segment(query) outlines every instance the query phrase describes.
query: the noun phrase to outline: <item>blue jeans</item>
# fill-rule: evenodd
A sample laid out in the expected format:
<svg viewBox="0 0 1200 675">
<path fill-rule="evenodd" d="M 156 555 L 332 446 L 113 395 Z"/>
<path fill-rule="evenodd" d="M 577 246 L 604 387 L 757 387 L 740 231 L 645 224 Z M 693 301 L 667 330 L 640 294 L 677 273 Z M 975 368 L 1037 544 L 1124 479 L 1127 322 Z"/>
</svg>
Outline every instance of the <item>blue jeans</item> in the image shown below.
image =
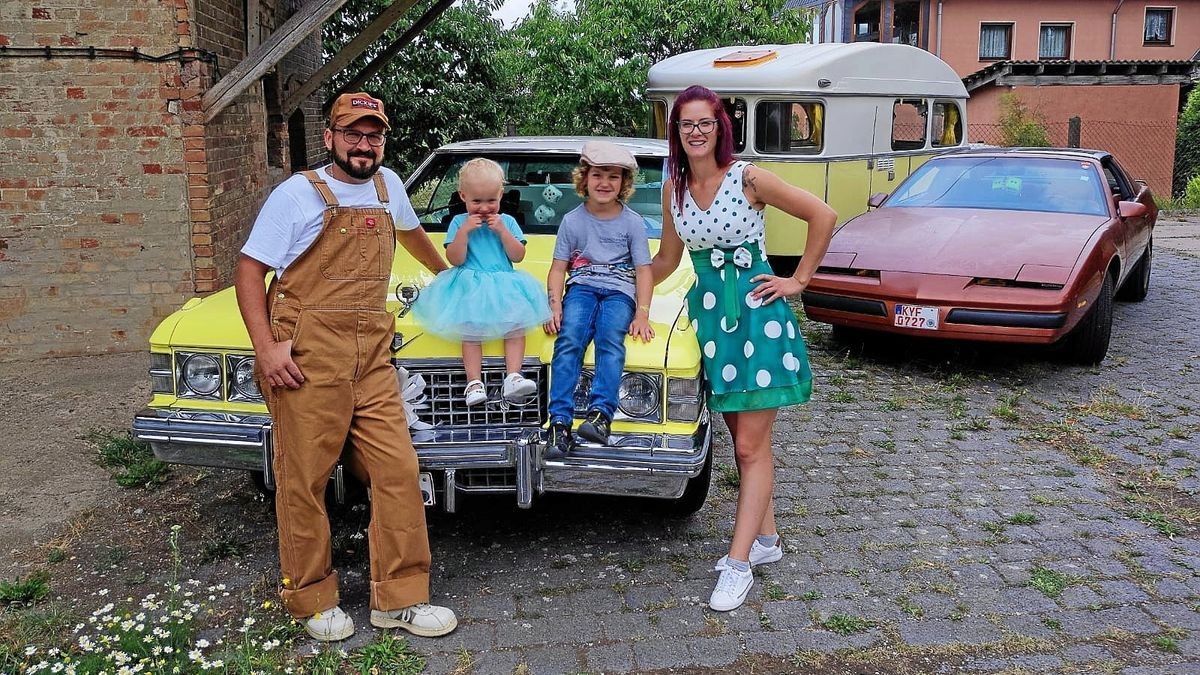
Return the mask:
<svg viewBox="0 0 1200 675">
<path fill-rule="evenodd" d="M 549 407 L 550 421 L 570 425 L 574 415 L 574 396 L 588 343 L 594 341 L 595 365 L 588 408 L 604 412 L 611 420 L 617 408 L 619 385 L 625 363 L 625 338 L 634 315 L 635 305 L 633 299 L 619 291 L 577 284 L 569 285 L 564 297 L 561 327 L 555 343 L 551 367 L 551 381 Z"/>
</svg>

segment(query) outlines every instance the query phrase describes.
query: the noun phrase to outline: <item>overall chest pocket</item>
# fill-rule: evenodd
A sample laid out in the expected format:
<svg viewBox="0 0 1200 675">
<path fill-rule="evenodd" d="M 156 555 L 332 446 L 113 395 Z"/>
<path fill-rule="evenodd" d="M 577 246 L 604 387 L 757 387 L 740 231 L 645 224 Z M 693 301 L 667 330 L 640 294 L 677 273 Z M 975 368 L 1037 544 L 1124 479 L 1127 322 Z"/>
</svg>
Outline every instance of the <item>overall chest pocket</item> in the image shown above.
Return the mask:
<svg viewBox="0 0 1200 675">
<path fill-rule="evenodd" d="M 384 217 L 368 216 L 348 219 L 345 224 L 333 223 L 322 235 L 320 244 L 321 256 L 321 270 L 324 277 L 333 280 L 385 280 L 389 277 L 393 246 L 393 241 L 390 222 Z M 368 226 L 367 221 L 377 221 L 376 226 Z"/>
</svg>

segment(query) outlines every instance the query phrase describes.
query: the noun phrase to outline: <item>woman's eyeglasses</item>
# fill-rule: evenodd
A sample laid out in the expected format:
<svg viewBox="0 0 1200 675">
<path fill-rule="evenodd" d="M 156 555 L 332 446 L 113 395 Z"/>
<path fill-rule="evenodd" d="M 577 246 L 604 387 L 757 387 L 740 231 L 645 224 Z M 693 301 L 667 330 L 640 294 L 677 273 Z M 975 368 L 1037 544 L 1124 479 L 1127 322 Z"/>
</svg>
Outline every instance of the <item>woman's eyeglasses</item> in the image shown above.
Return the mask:
<svg viewBox="0 0 1200 675">
<path fill-rule="evenodd" d="M 677 125 L 680 132 L 686 135 L 691 134 L 694 130 L 698 130 L 701 134 L 706 135 L 710 134 L 718 125 L 718 120 L 714 119 L 703 119 L 698 121 L 684 120 L 677 121 Z"/>
<path fill-rule="evenodd" d="M 345 128 L 336 128 L 336 130 L 342 134 L 345 141 L 351 145 L 358 145 L 365 136 L 370 147 L 380 147 L 384 145 L 386 138 L 383 133 L 364 133 L 357 130 Z"/>
</svg>

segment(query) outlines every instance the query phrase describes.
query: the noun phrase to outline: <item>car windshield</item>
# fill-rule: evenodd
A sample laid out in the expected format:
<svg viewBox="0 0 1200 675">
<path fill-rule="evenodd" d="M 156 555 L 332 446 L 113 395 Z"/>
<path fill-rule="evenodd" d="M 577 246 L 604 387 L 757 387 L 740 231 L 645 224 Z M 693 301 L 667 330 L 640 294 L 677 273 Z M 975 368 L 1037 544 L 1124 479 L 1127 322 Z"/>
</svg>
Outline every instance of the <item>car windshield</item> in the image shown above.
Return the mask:
<svg viewBox="0 0 1200 675">
<path fill-rule="evenodd" d="M 445 232 L 453 216 L 466 210 L 458 194 L 457 172 L 466 161 L 481 156 L 496 161 L 504 169 L 506 178 L 500 211 L 513 215 L 525 234 L 555 234 L 563 215 L 582 203 L 582 199 L 575 191 L 571 173 L 578 164 L 578 155 L 522 153 L 504 154 L 481 153 L 477 154 L 440 154 L 409 182 L 408 191 L 415 210 L 425 229 L 432 232 Z M 661 194 L 664 165 L 663 157 L 638 157 L 639 169 L 635 182 L 635 192 L 627 205 L 643 216 L 648 237 L 660 238 L 662 225 Z"/>
<path fill-rule="evenodd" d="M 918 207 L 995 209 L 1095 215 L 1108 216 L 1105 179 L 1099 175 L 1091 162 L 1085 160 L 1023 157 L 964 157 L 937 158 L 926 163 L 905 180 L 886 202 L 884 207 Z"/>
</svg>

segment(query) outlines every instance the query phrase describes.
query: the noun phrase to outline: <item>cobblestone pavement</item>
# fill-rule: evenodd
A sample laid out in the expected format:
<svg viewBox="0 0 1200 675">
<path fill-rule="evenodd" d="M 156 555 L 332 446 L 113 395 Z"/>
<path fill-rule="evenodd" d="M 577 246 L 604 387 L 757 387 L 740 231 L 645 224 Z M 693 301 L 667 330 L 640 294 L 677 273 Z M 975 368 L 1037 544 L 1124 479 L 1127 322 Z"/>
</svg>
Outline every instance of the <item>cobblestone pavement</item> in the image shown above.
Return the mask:
<svg viewBox="0 0 1200 675">
<path fill-rule="evenodd" d="M 1197 538 L 1200 436 L 1200 332 L 1189 309 L 1200 292 L 1200 261 L 1165 253 L 1156 256 L 1152 293 L 1145 303 L 1117 305 L 1114 342 L 1108 360 L 1098 369 L 1058 365 L 1046 351 L 895 341 L 848 349 L 830 340 L 825 325 L 807 324 L 818 382 L 813 403 L 783 412 L 776 427 L 777 511 L 788 554 L 777 564 L 760 567 L 746 606 L 726 615 L 704 607 L 715 577 L 711 563 L 725 552 L 732 523 L 736 478 L 727 435 L 719 439 L 713 487 L 704 510 L 689 520 L 668 520 L 620 501 L 546 499 L 534 512 L 517 512 L 503 500 L 478 503 L 459 514 L 431 518 L 437 599 L 457 607 L 463 620 L 456 634 L 440 640 L 412 640 L 430 658 L 428 672 L 448 672 L 472 662 L 476 673 L 632 672 L 670 669 L 676 672 L 1116 672 L 1132 674 L 1200 672 L 1200 542 Z"/>
</svg>

